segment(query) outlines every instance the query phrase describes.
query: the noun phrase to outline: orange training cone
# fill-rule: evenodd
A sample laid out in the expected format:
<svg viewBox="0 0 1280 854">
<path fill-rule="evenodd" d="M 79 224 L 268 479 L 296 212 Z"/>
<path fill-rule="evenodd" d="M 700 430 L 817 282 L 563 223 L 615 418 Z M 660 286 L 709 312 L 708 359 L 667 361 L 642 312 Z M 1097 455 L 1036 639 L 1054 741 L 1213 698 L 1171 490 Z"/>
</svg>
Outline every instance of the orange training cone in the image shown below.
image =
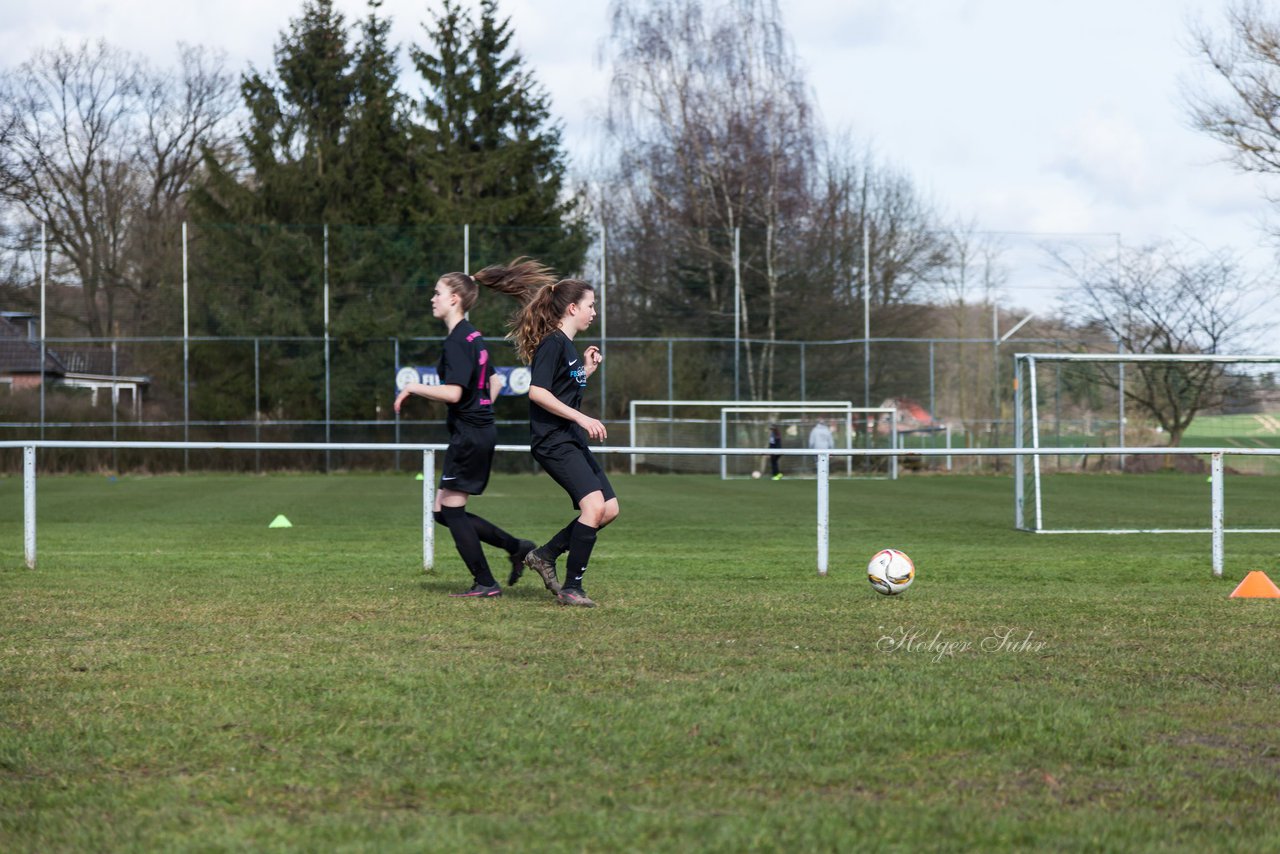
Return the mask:
<svg viewBox="0 0 1280 854">
<path fill-rule="evenodd" d="M 1280 598 L 1280 589 L 1263 571 L 1250 571 L 1231 594 L 1229 598 Z"/>
</svg>

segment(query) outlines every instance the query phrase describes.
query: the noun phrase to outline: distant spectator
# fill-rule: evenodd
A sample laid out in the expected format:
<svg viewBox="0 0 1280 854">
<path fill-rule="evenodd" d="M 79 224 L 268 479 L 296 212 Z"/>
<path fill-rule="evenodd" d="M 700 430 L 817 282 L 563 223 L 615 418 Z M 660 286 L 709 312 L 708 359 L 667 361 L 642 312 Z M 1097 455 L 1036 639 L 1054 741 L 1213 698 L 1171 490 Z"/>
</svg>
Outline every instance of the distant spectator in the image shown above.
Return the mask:
<svg viewBox="0 0 1280 854">
<path fill-rule="evenodd" d="M 835 447 L 835 439 L 832 427 L 820 420 L 814 426 L 809 434 L 808 447 L 812 450 L 829 450 Z M 816 472 L 818 458 L 814 456 L 811 461 Z"/>
<path fill-rule="evenodd" d="M 768 440 L 768 448 L 773 449 L 780 449 L 782 446 L 781 434 L 777 425 L 770 425 Z M 780 470 L 780 455 L 770 455 L 770 466 L 772 479 L 776 481 L 782 479 L 782 474 Z"/>
</svg>

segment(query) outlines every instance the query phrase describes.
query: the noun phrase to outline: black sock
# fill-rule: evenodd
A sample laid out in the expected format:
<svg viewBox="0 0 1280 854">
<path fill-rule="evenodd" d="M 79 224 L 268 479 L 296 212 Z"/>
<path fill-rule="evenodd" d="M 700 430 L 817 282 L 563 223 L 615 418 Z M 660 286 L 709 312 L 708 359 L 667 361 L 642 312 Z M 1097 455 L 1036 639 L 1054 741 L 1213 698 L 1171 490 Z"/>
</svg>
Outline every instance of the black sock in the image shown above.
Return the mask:
<svg viewBox="0 0 1280 854">
<path fill-rule="evenodd" d="M 572 526 L 572 533 L 568 551 L 569 555 L 566 565 L 566 576 L 563 586 L 569 588 L 581 588 L 584 574 L 597 538 L 597 529 L 575 521 Z"/>
<path fill-rule="evenodd" d="M 467 517 L 471 522 L 481 542 L 501 549 L 509 553 L 515 552 L 519 547 L 519 540 L 510 534 L 484 518 L 468 513 Z"/>
<path fill-rule="evenodd" d="M 445 507 L 434 514 L 437 521 L 449 529 L 458 552 L 477 583 L 486 586 L 491 586 L 497 583 L 492 574 L 482 550 L 479 537 L 464 507 Z"/>
<path fill-rule="evenodd" d="M 571 538 L 574 527 L 579 523 L 575 519 L 557 533 L 543 546 L 539 550 L 545 557 L 554 562 L 561 554 L 570 549 Z"/>
</svg>

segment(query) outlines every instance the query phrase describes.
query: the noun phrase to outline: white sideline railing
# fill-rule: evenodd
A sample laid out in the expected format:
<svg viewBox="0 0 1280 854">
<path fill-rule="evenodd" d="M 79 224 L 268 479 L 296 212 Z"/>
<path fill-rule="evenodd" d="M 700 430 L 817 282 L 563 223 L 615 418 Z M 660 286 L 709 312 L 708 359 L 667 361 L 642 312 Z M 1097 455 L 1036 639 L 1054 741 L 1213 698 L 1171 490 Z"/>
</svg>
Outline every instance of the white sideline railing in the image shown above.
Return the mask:
<svg viewBox="0 0 1280 854">
<path fill-rule="evenodd" d="M 1211 457 L 1211 544 L 1213 576 L 1223 576 L 1223 456 L 1280 456 L 1280 448 L 1230 449 L 1208 448 L 1033 448 L 851 449 L 812 450 L 808 449 L 672 448 L 621 446 L 591 446 L 593 454 L 744 455 L 817 456 L 817 574 L 827 575 L 829 551 L 829 474 L 831 457 L 1021 456 L 1089 455 L 1187 455 Z M 434 546 L 434 527 L 431 509 L 434 503 L 434 454 L 448 449 L 446 444 L 148 441 L 0 440 L 0 448 L 23 448 L 24 481 L 24 548 L 27 567 L 36 568 L 36 449 L 220 450 L 367 451 L 393 452 L 420 451 L 423 456 L 423 570 L 433 568 Z M 529 453 L 529 445 L 498 445 L 496 451 Z"/>
</svg>

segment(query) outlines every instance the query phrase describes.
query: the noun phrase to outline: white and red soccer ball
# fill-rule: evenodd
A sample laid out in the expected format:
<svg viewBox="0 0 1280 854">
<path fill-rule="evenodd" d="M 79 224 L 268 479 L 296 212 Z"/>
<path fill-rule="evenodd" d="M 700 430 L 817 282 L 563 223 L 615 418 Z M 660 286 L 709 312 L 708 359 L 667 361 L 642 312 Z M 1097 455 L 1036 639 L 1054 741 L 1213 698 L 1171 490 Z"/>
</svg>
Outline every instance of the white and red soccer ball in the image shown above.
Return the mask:
<svg viewBox="0 0 1280 854">
<path fill-rule="evenodd" d="M 884 595 L 897 595 L 906 590 L 913 582 L 915 575 L 915 568 L 911 559 L 902 551 L 891 548 L 886 548 L 877 553 L 870 561 L 867 569 L 869 582 L 876 591 Z"/>
</svg>

